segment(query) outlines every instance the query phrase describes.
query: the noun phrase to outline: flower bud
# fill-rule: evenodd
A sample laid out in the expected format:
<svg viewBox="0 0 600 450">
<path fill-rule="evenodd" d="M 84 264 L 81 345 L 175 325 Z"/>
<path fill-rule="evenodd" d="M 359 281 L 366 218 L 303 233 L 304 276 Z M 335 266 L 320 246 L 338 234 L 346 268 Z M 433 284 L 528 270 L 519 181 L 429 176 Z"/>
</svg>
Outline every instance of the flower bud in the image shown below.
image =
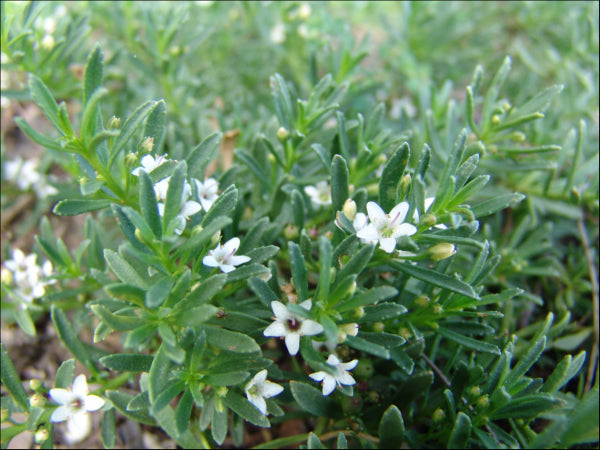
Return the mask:
<svg viewBox="0 0 600 450">
<path fill-rule="evenodd" d="M 53 49 L 55 45 L 55 40 L 53 36 L 49 34 L 45 34 L 41 41 L 41 47 L 46 50 L 49 51 Z"/>
<path fill-rule="evenodd" d="M 379 165 L 386 163 L 388 158 L 387 157 L 385 154 L 381 153 L 377 156 L 376 161 Z"/>
<path fill-rule="evenodd" d="M 33 391 L 38 391 L 43 385 L 43 381 L 42 381 L 38 379 L 31 379 L 29 383 L 30 387 Z"/>
<path fill-rule="evenodd" d="M 446 415 L 443 409 L 439 408 L 438 408 L 433 412 L 432 417 L 433 421 L 436 423 L 438 423 L 442 421 L 446 416 Z"/>
<path fill-rule="evenodd" d="M 210 246 L 213 247 L 217 245 L 220 242 L 221 238 L 221 231 L 217 231 L 212 237 L 210 242 Z"/>
<path fill-rule="evenodd" d="M 406 174 L 401 178 L 400 183 L 400 196 L 403 197 L 408 193 L 412 180 L 412 178 L 410 174 Z"/>
<path fill-rule="evenodd" d="M 144 153 L 149 153 L 153 150 L 154 144 L 154 138 L 152 137 L 148 137 L 142 142 L 141 147 Z"/>
<path fill-rule="evenodd" d="M 138 158 L 136 153 L 131 152 L 126 155 L 125 160 L 126 165 L 129 167 L 134 166 L 132 165 L 136 164 Z"/>
<path fill-rule="evenodd" d="M 435 261 L 439 261 L 448 258 L 456 253 L 456 249 L 454 245 L 449 243 L 440 243 L 428 248 L 431 255 L 431 259 Z"/>
<path fill-rule="evenodd" d="M 347 334 L 352 336 L 356 336 L 358 333 L 359 329 L 359 325 L 356 323 L 347 323 L 339 326 L 340 329 Z"/>
<path fill-rule="evenodd" d="M 437 304 L 433 306 L 432 311 L 434 314 L 439 315 L 443 313 L 443 308 L 441 305 Z"/>
<path fill-rule="evenodd" d="M 47 429 L 43 428 L 37 431 L 36 431 L 34 435 L 34 439 L 37 444 L 40 444 L 46 441 L 49 437 L 49 433 Z"/>
<path fill-rule="evenodd" d="M 417 306 L 421 308 L 425 308 L 429 305 L 430 301 L 430 298 L 424 295 L 421 295 L 416 298 L 415 297 L 414 304 Z"/>
<path fill-rule="evenodd" d="M 40 408 L 44 406 L 46 402 L 44 397 L 41 395 L 37 393 L 35 393 L 29 398 L 29 402 L 32 407 L 40 407 Z"/>
<path fill-rule="evenodd" d="M 371 403 L 378 403 L 381 401 L 381 397 L 382 397 L 380 393 L 376 391 L 372 390 L 373 391 L 369 391 L 367 395 L 366 400 Z"/>
<path fill-rule="evenodd" d="M 353 308 L 351 315 L 352 318 L 357 320 L 361 318 L 365 315 L 365 311 L 363 307 L 359 307 L 354 309 Z M 356 289 L 356 283 L 354 283 L 354 289 Z"/>
<path fill-rule="evenodd" d="M 410 339 L 412 335 L 409 329 L 405 327 L 401 327 L 398 331 L 398 334 L 406 340 L 408 340 Z"/>
<path fill-rule="evenodd" d="M 13 275 L 11 271 L 7 268 L 3 266 L 0 272 L 0 277 L 2 284 L 9 285 L 13 284 Z"/>
<path fill-rule="evenodd" d="M 481 396 L 477 399 L 476 406 L 477 408 L 483 410 L 488 408 L 490 404 L 489 396 L 486 394 Z"/>
<path fill-rule="evenodd" d="M 500 117 L 497 115 L 493 115 L 491 121 L 493 125 L 498 125 L 500 122 Z"/>
<path fill-rule="evenodd" d="M 522 142 L 526 140 L 526 136 L 523 132 L 517 131 L 512 133 L 507 137 L 510 139 L 517 142 Z"/>
<path fill-rule="evenodd" d="M 355 202 L 351 199 L 349 197 L 345 202 L 343 206 L 342 210 L 344 214 L 348 219 L 352 221 L 355 219 L 357 210 L 357 206 Z"/>
<path fill-rule="evenodd" d="M 423 224 L 429 227 L 436 225 L 437 221 L 437 220 L 436 216 L 430 213 L 426 213 L 428 214 L 425 214 L 421 217 L 420 224 Z"/>
<path fill-rule="evenodd" d="M 289 132 L 286 128 L 282 127 L 280 127 L 277 131 L 276 135 L 279 140 L 283 142 L 284 141 L 289 137 Z"/>
<path fill-rule="evenodd" d="M 382 322 L 375 322 L 373 325 L 373 330 L 376 332 L 382 332 L 385 328 L 385 324 Z"/>
<path fill-rule="evenodd" d="M 197 225 L 193 227 L 191 231 L 191 236 L 193 236 L 198 234 L 205 228 L 200 225 Z"/>
<path fill-rule="evenodd" d="M 474 397 L 478 397 L 481 393 L 481 388 L 478 386 L 474 386 L 469 389 L 469 395 L 474 398 Z"/>
<path fill-rule="evenodd" d="M 108 125 L 108 129 L 110 130 L 114 130 L 120 128 L 121 124 L 121 119 L 113 115 L 109 120 Z"/>
<path fill-rule="evenodd" d="M 0 410 L 0 422 L 4 423 L 6 421 L 10 418 L 10 413 L 6 408 L 5 410 L 4 408 Z"/>
<path fill-rule="evenodd" d="M 370 379 L 373 375 L 375 371 L 374 366 L 372 361 L 368 359 L 361 359 L 358 364 L 353 373 L 359 379 Z"/>
<path fill-rule="evenodd" d="M 295 225 L 291 224 L 288 224 L 284 229 L 284 237 L 288 240 L 294 240 L 298 237 L 299 233 L 298 234 L 298 229 Z"/>
</svg>

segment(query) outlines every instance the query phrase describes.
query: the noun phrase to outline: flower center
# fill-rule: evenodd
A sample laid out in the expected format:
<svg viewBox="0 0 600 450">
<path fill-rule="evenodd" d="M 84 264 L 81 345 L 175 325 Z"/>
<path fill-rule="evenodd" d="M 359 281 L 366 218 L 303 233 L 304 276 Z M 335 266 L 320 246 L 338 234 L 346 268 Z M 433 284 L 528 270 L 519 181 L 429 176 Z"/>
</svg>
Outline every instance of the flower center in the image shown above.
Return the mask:
<svg viewBox="0 0 600 450">
<path fill-rule="evenodd" d="M 293 331 L 296 331 L 300 329 L 301 324 L 300 320 L 299 322 L 296 318 L 291 318 L 287 320 L 288 328 Z"/>
</svg>

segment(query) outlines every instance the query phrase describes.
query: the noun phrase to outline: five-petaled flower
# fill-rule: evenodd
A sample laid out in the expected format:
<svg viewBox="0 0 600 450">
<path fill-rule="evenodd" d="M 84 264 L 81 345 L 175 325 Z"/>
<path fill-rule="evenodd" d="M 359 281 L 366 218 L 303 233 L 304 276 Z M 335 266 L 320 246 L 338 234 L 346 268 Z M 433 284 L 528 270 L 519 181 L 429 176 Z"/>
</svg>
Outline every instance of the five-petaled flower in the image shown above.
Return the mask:
<svg viewBox="0 0 600 450">
<path fill-rule="evenodd" d="M 234 237 L 221 246 L 221 244 L 217 244 L 217 247 L 209 252 L 210 253 L 203 258 L 203 264 L 210 267 L 219 267 L 223 272 L 228 273 L 235 270 L 235 266 L 248 262 L 251 258 L 244 255 L 235 255 L 236 252 L 240 244 L 239 238 Z"/>
<path fill-rule="evenodd" d="M 404 223 L 409 207 L 408 202 L 402 202 L 397 205 L 387 215 L 377 203 L 373 202 L 367 202 L 367 210 L 370 221 L 370 223 L 362 228 L 357 232 L 357 236 L 364 242 L 371 243 L 379 243 L 380 248 L 386 252 L 391 253 L 395 250 L 397 243 L 396 238 L 403 236 L 409 236 L 415 234 L 418 229 L 413 225 L 408 223 Z"/>
<path fill-rule="evenodd" d="M 245 391 L 248 401 L 254 405 L 263 415 L 267 415 L 267 407 L 265 399 L 279 395 L 284 389 L 282 386 L 267 380 L 267 369 L 264 369 L 256 374 L 252 379 L 245 387 Z"/>
<path fill-rule="evenodd" d="M 354 385 L 356 382 L 349 372 L 357 366 L 358 362 L 356 359 L 343 364 L 335 354 L 330 354 L 327 360 L 327 364 L 335 368 L 336 373 L 332 374 L 328 372 L 321 371 L 310 374 L 309 377 L 315 381 L 322 382 L 323 390 L 323 395 L 326 396 L 330 395 L 334 390 L 337 384 L 338 386 L 345 385 Z"/>
<path fill-rule="evenodd" d="M 89 395 L 88 385 L 85 375 L 81 374 L 75 378 L 71 389 L 56 388 L 50 389 L 49 394 L 52 400 L 61 405 L 54 410 L 50 418 L 51 422 L 58 422 L 67 421 L 67 433 L 72 443 L 78 442 L 82 440 L 88 435 L 91 430 L 91 421 L 88 413 L 99 409 L 103 406 L 105 402 L 101 397 L 94 395 Z"/>
<path fill-rule="evenodd" d="M 332 201 L 331 194 L 331 189 L 326 181 L 321 181 L 316 184 L 316 186 L 308 186 L 304 187 L 305 193 L 310 197 L 313 208 L 317 209 L 322 206 L 326 206 L 331 205 Z"/>
<path fill-rule="evenodd" d="M 135 176 L 139 176 L 140 171 L 144 171 L 148 173 L 152 172 L 153 170 L 167 161 L 166 154 L 155 157 L 151 155 L 146 155 L 140 160 L 141 166 L 134 169 L 131 173 Z"/>
<path fill-rule="evenodd" d="M 271 337 L 283 337 L 290 355 L 295 355 L 299 352 L 300 337 L 304 335 L 317 335 L 323 331 L 323 326 L 317 322 L 297 315 L 290 312 L 284 304 L 278 301 L 271 301 L 271 307 L 275 315 L 274 322 L 267 327 L 263 332 L 264 336 Z M 313 302 L 309 299 L 299 304 L 299 306 L 310 311 Z"/>
<path fill-rule="evenodd" d="M 199 199 L 203 209 L 206 211 L 208 211 L 218 196 L 218 192 L 219 184 L 216 180 L 212 178 L 208 178 L 203 183 L 196 179 L 194 179 L 197 189 Z"/>
</svg>

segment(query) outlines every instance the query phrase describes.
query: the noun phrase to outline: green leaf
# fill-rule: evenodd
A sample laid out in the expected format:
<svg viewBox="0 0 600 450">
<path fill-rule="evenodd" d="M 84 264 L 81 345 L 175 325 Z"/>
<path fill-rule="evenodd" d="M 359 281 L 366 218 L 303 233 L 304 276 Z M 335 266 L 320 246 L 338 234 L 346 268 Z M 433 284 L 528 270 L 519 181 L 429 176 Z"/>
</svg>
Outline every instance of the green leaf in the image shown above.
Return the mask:
<svg viewBox="0 0 600 450">
<path fill-rule="evenodd" d="M 28 310 L 24 308 L 17 307 L 15 314 L 15 319 L 18 325 L 21 329 L 24 332 L 28 335 L 32 337 L 36 335 L 36 331 L 35 324 L 32 319 Z"/>
<path fill-rule="evenodd" d="M 209 344 L 221 349 L 238 353 L 249 353 L 260 352 L 260 348 L 256 342 L 250 337 L 244 334 L 223 329 L 210 326 L 204 326 L 203 328 L 206 333 L 207 340 Z"/>
<path fill-rule="evenodd" d="M 587 392 L 569 416 L 568 427 L 561 439 L 561 443 L 566 448 L 573 448 L 574 445 L 578 444 L 597 443 L 599 434 L 599 392 L 598 383 L 596 386 Z"/>
<path fill-rule="evenodd" d="M 238 189 L 233 185 L 228 186 L 218 197 L 204 217 L 201 223 L 202 227 L 206 227 L 219 216 L 230 216 L 237 203 Z"/>
<path fill-rule="evenodd" d="M 390 359 L 391 355 L 389 350 L 385 347 L 381 345 L 371 342 L 356 336 L 347 336 L 345 343 L 350 346 L 358 350 L 366 352 L 374 355 L 384 359 Z"/>
<path fill-rule="evenodd" d="M 64 151 L 64 149 L 54 140 L 38 132 L 31 127 L 23 118 L 19 117 L 15 117 L 14 121 L 24 134 L 32 140 L 43 147 L 51 149 L 57 151 Z"/>
<path fill-rule="evenodd" d="M 482 341 L 471 338 L 444 328 L 440 327 L 436 329 L 436 332 L 442 336 L 468 348 L 481 352 L 494 354 L 499 355 L 501 354 L 500 349 L 495 345 Z"/>
<path fill-rule="evenodd" d="M 144 306 L 144 302 L 145 296 L 146 291 L 136 286 L 120 283 L 114 283 L 116 284 L 111 284 L 104 287 L 105 292 L 110 296 L 115 299 L 123 300 L 128 302 L 133 303 L 138 306 Z"/>
<path fill-rule="evenodd" d="M 488 183 L 491 178 L 491 175 L 480 175 L 472 180 L 467 184 L 458 190 L 451 199 L 446 207 L 451 210 L 457 206 L 462 204 L 469 198 L 480 191 Z"/>
<path fill-rule="evenodd" d="M 174 312 L 177 313 L 181 312 L 183 313 L 193 307 L 201 305 L 211 300 L 214 295 L 220 292 L 227 280 L 227 274 L 216 274 L 203 281 L 198 287 L 194 288 L 188 296 L 177 304 Z"/>
<path fill-rule="evenodd" d="M 384 449 L 400 449 L 404 440 L 405 428 L 402 415 L 399 409 L 394 405 L 390 405 L 383 414 L 382 418 L 379 425 L 379 436 L 380 440 L 379 444 L 379 448 Z"/>
<path fill-rule="evenodd" d="M 175 325 L 183 327 L 187 326 L 191 327 L 195 327 L 202 324 L 215 316 L 217 309 L 215 306 L 207 304 L 183 309 L 178 308 L 177 311 L 169 315 L 169 321 Z"/>
<path fill-rule="evenodd" d="M 179 433 L 184 433 L 188 429 L 190 421 L 191 414 L 194 402 L 192 395 L 189 389 L 184 392 L 182 397 L 179 402 L 175 412 L 176 428 Z"/>
<path fill-rule="evenodd" d="M 495 420 L 514 418 L 532 419 L 545 412 L 552 410 L 562 403 L 551 394 L 541 393 L 513 398 L 506 404 L 491 414 L 491 418 Z"/>
<path fill-rule="evenodd" d="M 222 406 L 222 402 L 220 398 L 215 398 L 215 406 L 213 410 L 213 415 L 212 419 L 211 432 L 212 437 L 219 446 L 222 445 L 226 437 L 228 428 L 228 409 Z M 221 407 L 218 406 L 217 402 L 221 404 Z"/>
<path fill-rule="evenodd" d="M 323 396 L 321 391 L 305 383 L 292 380 L 290 384 L 291 391 L 294 398 L 300 407 L 304 410 L 316 416 L 325 417 L 329 416 L 333 408 L 333 404 L 330 398 Z"/>
<path fill-rule="evenodd" d="M 75 376 L 75 360 L 72 358 L 62 362 L 57 371 L 54 384 L 56 388 L 61 388 L 65 389 L 69 388 L 72 384 Z"/>
<path fill-rule="evenodd" d="M 373 306 L 369 306 L 365 308 L 365 315 L 361 317 L 360 322 L 370 322 L 381 321 L 393 318 L 406 313 L 409 310 L 404 306 L 399 304 L 391 303 L 384 303 Z"/>
<path fill-rule="evenodd" d="M 450 435 L 446 449 L 462 449 L 467 448 L 467 444 L 471 433 L 472 426 L 470 417 L 461 411 L 458 414 Z"/>
<path fill-rule="evenodd" d="M 391 265 L 395 268 L 415 278 L 438 287 L 460 294 L 473 299 L 477 299 L 479 298 L 477 294 L 470 285 L 456 278 L 437 272 L 433 270 L 397 261 L 392 261 Z"/>
<path fill-rule="evenodd" d="M 305 208 L 303 196 L 298 190 L 294 189 L 291 194 L 291 203 L 293 215 L 293 222 L 296 227 L 300 230 L 304 227 Z"/>
<path fill-rule="evenodd" d="M 61 132 L 63 135 L 66 134 L 61 123 L 59 116 L 59 107 L 51 93 L 43 82 L 33 74 L 29 74 L 29 78 L 28 82 L 30 91 L 35 102 L 57 130 Z"/>
<path fill-rule="evenodd" d="M 153 138 L 153 151 L 158 154 L 162 144 L 165 127 L 166 118 L 167 114 L 165 101 L 161 99 L 162 100 L 157 101 L 149 114 L 145 124 L 142 136 L 144 138 Z"/>
<path fill-rule="evenodd" d="M 323 445 L 319 438 L 313 432 L 309 432 L 307 442 L 307 449 L 324 449 Z"/>
<path fill-rule="evenodd" d="M 373 288 L 366 292 L 357 295 L 350 299 L 351 300 L 344 301 L 334 308 L 339 312 L 345 312 L 363 306 L 371 304 L 376 304 L 377 302 L 391 298 L 397 295 L 398 291 L 394 288 L 390 286 L 379 286 Z"/>
<path fill-rule="evenodd" d="M 103 88 L 98 88 L 88 100 L 84 110 L 81 126 L 81 138 L 83 141 L 83 145 L 87 147 L 88 154 L 89 153 L 93 152 L 99 143 L 99 138 L 94 142 L 94 146 L 91 145 L 91 140 L 97 136 L 96 131 L 99 119 L 99 107 L 100 101 L 104 96 L 108 94 L 108 90 Z M 101 130 L 100 133 L 104 132 L 108 133 L 107 138 L 113 136 L 112 130 Z"/>
<path fill-rule="evenodd" d="M 220 216 L 214 219 L 208 225 L 204 226 L 200 232 L 195 233 L 187 240 L 183 242 L 173 255 L 175 259 L 189 251 L 193 251 L 204 245 L 220 230 L 232 223 L 232 218 L 224 216 Z"/>
<path fill-rule="evenodd" d="M 185 178 L 187 171 L 187 167 L 185 161 L 182 161 L 177 164 L 169 182 L 164 208 L 162 220 L 162 225 L 163 233 L 168 235 L 171 230 L 172 222 L 181 210 L 182 194 L 184 188 Z"/>
<path fill-rule="evenodd" d="M 53 213 L 62 216 L 75 216 L 81 214 L 106 208 L 111 204 L 111 200 L 105 199 L 66 199 L 57 203 L 53 209 Z"/>
<path fill-rule="evenodd" d="M 107 368 L 114 371 L 125 372 L 147 372 L 150 370 L 154 357 L 150 355 L 136 354 L 130 354 L 120 353 L 118 354 L 113 354 L 100 358 L 100 363 Z"/>
<path fill-rule="evenodd" d="M 209 163 L 216 157 L 219 144 L 223 135 L 221 132 L 216 132 L 206 137 L 198 146 L 197 146 L 192 150 L 186 159 L 189 176 L 193 178 L 204 179 L 204 172 Z"/>
<path fill-rule="evenodd" d="M 470 208 L 473 214 L 477 218 L 488 216 L 501 210 L 519 203 L 527 197 L 525 195 L 518 193 L 511 194 L 504 194 L 478 204 Z"/>
<path fill-rule="evenodd" d="M 17 404 L 26 411 L 30 411 L 28 396 L 21 383 L 21 381 L 13 363 L 3 343 L 0 341 L 1 355 L 1 381 L 3 386 L 8 392 Z"/>
<path fill-rule="evenodd" d="M 526 374 L 528 371 L 539 358 L 545 349 L 546 341 L 546 336 L 542 336 L 536 341 L 531 343 L 526 352 L 512 370 L 511 370 L 506 379 L 505 385 L 509 388 L 518 382 L 522 376 Z"/>
<path fill-rule="evenodd" d="M 84 73 L 83 90 L 83 105 L 86 106 L 93 93 L 101 87 L 103 79 L 104 57 L 101 46 L 97 43 L 91 51 L 87 61 Z"/>
<path fill-rule="evenodd" d="M 336 445 L 336 449 L 341 450 L 346 450 L 348 449 L 348 445 L 347 440 L 343 433 L 339 431 Z"/>
<path fill-rule="evenodd" d="M 346 161 L 341 155 L 336 154 L 333 158 L 331 167 L 332 179 L 331 186 L 332 206 L 334 211 L 341 210 L 345 202 L 349 197 L 349 173 Z"/>
<path fill-rule="evenodd" d="M 300 303 L 309 297 L 308 292 L 307 270 L 306 269 L 304 257 L 298 245 L 292 241 L 288 241 L 288 247 L 290 258 L 291 270 L 293 283 L 298 295 L 298 302 Z"/>
<path fill-rule="evenodd" d="M 109 249 L 105 249 L 104 254 L 106 261 L 111 269 L 119 279 L 125 283 L 130 284 L 145 289 L 149 288 L 148 282 L 142 278 L 132 266 L 116 252 Z"/>
<path fill-rule="evenodd" d="M 295 122 L 292 105 L 291 97 L 286 83 L 283 77 L 280 74 L 276 73 L 270 77 L 272 92 L 275 104 L 276 111 L 281 125 L 290 131 Z"/>
<path fill-rule="evenodd" d="M 121 331 L 128 331 L 140 327 L 145 323 L 145 319 L 132 315 L 126 315 L 115 313 L 109 310 L 102 305 L 98 304 L 91 306 L 92 311 L 101 319 L 114 330 Z"/>
<path fill-rule="evenodd" d="M 116 419 L 115 409 L 112 408 L 104 412 L 101 423 L 101 435 L 102 441 L 104 448 L 110 449 L 114 448 L 116 441 L 116 431 L 115 427 Z"/>
<path fill-rule="evenodd" d="M 127 406 L 133 398 L 131 395 L 117 391 L 106 391 L 106 395 L 113 404 L 119 411 L 122 414 L 135 422 L 151 426 L 155 426 L 156 424 L 155 420 L 145 411 L 131 411 L 127 410 Z"/>
<path fill-rule="evenodd" d="M 139 189 L 140 191 L 139 196 L 140 210 L 143 217 L 154 235 L 155 236 L 160 239 L 162 236 L 161 220 L 159 215 L 154 184 L 148 174 L 144 171 L 140 171 L 139 177 Z"/>
<path fill-rule="evenodd" d="M 560 350 L 572 352 L 579 348 L 592 333 L 592 327 L 588 327 L 582 329 L 576 333 L 564 336 L 562 336 L 554 341 L 552 346 Z"/>
<path fill-rule="evenodd" d="M 51 305 L 51 317 L 61 342 L 66 346 L 73 355 L 78 360 L 87 368 L 94 373 L 98 372 L 95 365 L 90 359 L 89 355 L 85 347 L 78 337 L 63 311 L 54 305 Z"/>
<path fill-rule="evenodd" d="M 233 411 L 245 420 L 259 427 L 270 428 L 270 422 L 257 408 L 241 396 L 232 390 L 229 390 L 225 398 L 223 399 L 225 404 Z"/>
<path fill-rule="evenodd" d="M 374 253 L 375 246 L 370 244 L 361 248 L 358 252 L 354 253 L 350 260 L 345 264 L 341 268 L 336 276 L 336 280 L 342 280 L 348 276 L 353 275 L 357 275 L 361 273 L 370 261 Z"/>
<path fill-rule="evenodd" d="M 392 156 L 385 165 L 382 173 L 379 185 L 379 204 L 385 212 L 389 211 L 397 205 L 397 195 L 398 185 L 402 177 L 410 156 L 410 149 L 408 143 L 404 142 L 397 148 Z"/>
<path fill-rule="evenodd" d="M 145 301 L 145 306 L 150 309 L 156 308 L 164 303 L 171 291 L 175 282 L 172 277 L 165 277 L 160 280 L 154 284 L 150 290 L 146 292 Z"/>
</svg>

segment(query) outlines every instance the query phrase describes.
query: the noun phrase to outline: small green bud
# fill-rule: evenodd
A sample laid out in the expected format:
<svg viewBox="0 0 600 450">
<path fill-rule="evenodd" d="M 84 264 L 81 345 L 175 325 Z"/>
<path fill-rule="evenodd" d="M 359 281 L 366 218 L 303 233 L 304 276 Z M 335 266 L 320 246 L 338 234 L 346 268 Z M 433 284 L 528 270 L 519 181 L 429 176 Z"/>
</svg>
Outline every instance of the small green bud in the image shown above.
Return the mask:
<svg viewBox="0 0 600 450">
<path fill-rule="evenodd" d="M 398 331 L 398 334 L 406 340 L 408 340 L 411 338 L 412 334 L 409 329 L 405 327 L 401 327 Z"/>
<path fill-rule="evenodd" d="M 154 145 L 154 138 L 152 137 L 148 137 L 142 142 L 141 147 L 143 152 L 148 153 L 152 152 Z"/>
<path fill-rule="evenodd" d="M 355 202 L 351 199 L 350 198 L 345 201 L 345 202 L 342 210 L 345 216 L 351 221 L 355 219 L 357 210 L 357 206 Z"/>
<path fill-rule="evenodd" d="M 431 260 L 438 261 L 448 258 L 456 253 L 456 248 L 453 244 L 447 243 L 439 243 L 429 248 L 429 252 L 431 256 Z"/>
<path fill-rule="evenodd" d="M 373 325 L 373 330 L 376 332 L 380 332 L 384 331 L 385 327 L 385 324 L 382 322 L 375 322 Z"/>
<path fill-rule="evenodd" d="M 212 236 L 210 244 L 212 248 L 213 247 L 215 246 L 220 242 L 221 238 L 221 231 L 218 231 Z"/>
<path fill-rule="evenodd" d="M 439 408 L 438 408 L 433 412 L 432 417 L 433 421 L 436 423 L 438 423 L 445 419 L 446 415 L 443 409 Z"/>
<path fill-rule="evenodd" d="M 505 101 L 502 105 L 503 110 L 506 111 L 510 110 L 512 106 L 509 101 Z"/>
<path fill-rule="evenodd" d="M 501 121 L 499 115 L 493 115 L 491 121 L 493 125 L 498 125 L 500 122 Z"/>
<path fill-rule="evenodd" d="M 134 166 L 132 165 L 136 164 L 138 158 L 136 153 L 131 152 L 126 155 L 125 160 L 126 165 L 129 167 Z"/>
<path fill-rule="evenodd" d="M 386 155 L 382 153 L 381 153 L 377 156 L 376 161 L 379 165 L 386 163 L 388 159 Z"/>
<path fill-rule="evenodd" d="M 41 395 L 37 393 L 35 393 L 30 397 L 29 402 L 32 407 L 40 407 L 40 408 L 44 406 L 46 402 L 45 403 L 45 398 Z"/>
<path fill-rule="evenodd" d="M 432 307 L 432 312 L 437 315 L 439 315 L 443 313 L 443 308 L 441 305 L 437 304 Z"/>
<path fill-rule="evenodd" d="M 298 236 L 299 234 L 298 229 L 295 225 L 291 224 L 288 224 L 284 229 L 284 237 L 288 240 L 295 240 Z"/>
<path fill-rule="evenodd" d="M 406 174 L 401 178 L 400 183 L 400 196 L 403 197 L 409 192 L 409 190 L 412 180 L 412 178 L 410 174 Z"/>
<path fill-rule="evenodd" d="M 106 181 L 106 178 L 101 174 L 97 174 L 96 176 L 96 180 L 99 181 Z"/>
<path fill-rule="evenodd" d="M 42 381 L 38 379 L 31 379 L 29 383 L 30 387 L 33 391 L 38 391 L 43 385 L 43 381 Z"/>
<path fill-rule="evenodd" d="M 429 305 L 430 301 L 430 299 L 429 297 L 424 295 L 421 295 L 416 298 L 415 297 L 414 304 L 417 306 L 421 308 L 425 308 Z"/>
<path fill-rule="evenodd" d="M 276 163 L 276 159 L 274 155 L 270 153 L 267 156 L 267 158 L 271 164 L 275 164 Z"/>
<path fill-rule="evenodd" d="M 507 137 L 510 139 L 517 142 L 522 142 L 526 140 L 526 136 L 523 132 L 517 131 L 512 133 Z"/>
<path fill-rule="evenodd" d="M 0 271 L 0 279 L 2 284 L 8 285 L 10 286 L 13 282 L 13 275 L 11 271 L 7 268 L 6 267 L 2 267 Z"/>
<path fill-rule="evenodd" d="M 374 366 L 372 361 L 368 359 L 360 359 L 359 363 L 353 372 L 354 376 L 355 374 L 358 379 L 368 379 L 372 377 L 375 371 Z"/>
<path fill-rule="evenodd" d="M 423 224 L 429 227 L 436 225 L 437 221 L 437 220 L 436 216 L 430 213 L 425 213 L 422 217 L 419 224 Z"/>
<path fill-rule="evenodd" d="M 478 397 L 481 393 L 481 388 L 478 386 L 474 386 L 469 389 L 469 395 L 474 398 L 474 397 Z"/>
<path fill-rule="evenodd" d="M 47 429 L 43 428 L 37 431 L 36 431 L 34 435 L 34 439 L 37 444 L 40 444 L 46 441 L 49 437 L 49 433 Z"/>
<path fill-rule="evenodd" d="M 479 397 L 476 403 L 477 408 L 483 410 L 488 408 L 490 404 L 489 396 L 486 394 Z"/>
<path fill-rule="evenodd" d="M 215 389 L 215 393 L 217 397 L 224 398 L 227 394 L 228 390 L 227 387 L 223 386 L 219 387 L 216 387 Z"/>
<path fill-rule="evenodd" d="M 352 310 L 351 317 L 356 320 L 361 319 L 365 314 L 365 312 L 364 307 L 359 307 Z M 356 288 L 356 283 L 354 283 L 354 291 Z"/>
<path fill-rule="evenodd" d="M 134 232 L 135 237 L 141 242 L 145 242 L 144 238 L 143 237 L 142 231 L 138 228 L 136 228 Z"/>
<path fill-rule="evenodd" d="M 370 391 L 369 391 L 366 398 L 367 402 L 372 403 L 378 403 L 380 402 L 382 397 L 380 393 L 376 391 L 372 390 Z"/>
<path fill-rule="evenodd" d="M 4 408 L 0 410 L 0 422 L 4 423 L 6 421 L 10 418 L 10 413 L 6 408 L 5 410 Z"/>
<path fill-rule="evenodd" d="M 205 228 L 200 225 L 197 225 L 193 227 L 191 231 L 191 236 L 193 236 L 198 234 Z"/>
<path fill-rule="evenodd" d="M 286 128 L 282 127 L 280 127 L 277 131 L 276 135 L 279 140 L 283 142 L 284 141 L 289 137 L 289 132 Z"/>
<path fill-rule="evenodd" d="M 110 130 L 114 130 L 120 128 L 121 124 L 121 119 L 113 115 L 109 120 L 108 125 L 108 129 Z"/>
<path fill-rule="evenodd" d="M 53 49 L 55 45 L 55 40 L 53 36 L 49 34 L 45 34 L 41 41 L 41 47 L 46 50 L 49 51 Z"/>
</svg>

